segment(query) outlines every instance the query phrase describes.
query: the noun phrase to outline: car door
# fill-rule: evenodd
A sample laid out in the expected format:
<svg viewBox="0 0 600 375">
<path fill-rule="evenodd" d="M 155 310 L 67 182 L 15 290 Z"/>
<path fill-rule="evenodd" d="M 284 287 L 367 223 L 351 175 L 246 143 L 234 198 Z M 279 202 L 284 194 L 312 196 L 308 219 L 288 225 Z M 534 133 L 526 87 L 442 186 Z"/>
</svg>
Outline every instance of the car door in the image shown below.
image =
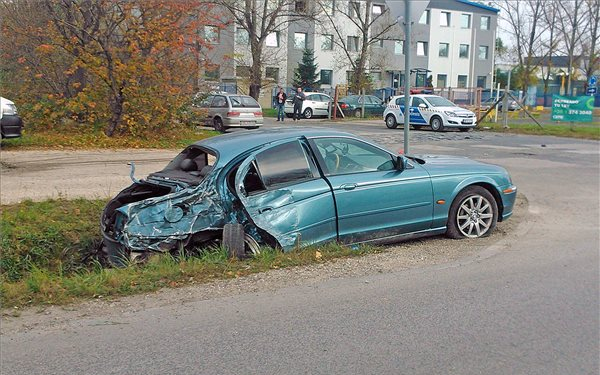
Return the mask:
<svg viewBox="0 0 600 375">
<path fill-rule="evenodd" d="M 323 116 L 327 116 L 329 109 L 329 103 L 330 99 L 328 95 L 321 94 L 314 95 L 318 97 L 317 102 L 315 106 L 315 114 Z"/>
<path fill-rule="evenodd" d="M 421 125 L 428 125 L 428 122 L 423 115 L 424 110 L 418 106 L 421 104 L 428 105 L 422 98 L 413 96 L 411 99 L 410 116 L 410 124 Z"/>
<path fill-rule="evenodd" d="M 254 153 L 239 166 L 235 176 L 235 186 L 236 192 L 248 215 L 256 226 L 272 235 L 284 250 L 290 250 L 298 246 L 335 240 L 337 236 L 336 214 L 333 196 L 329 185 L 320 174 L 310 153 L 305 140 L 293 140 L 278 143 Z"/>
<path fill-rule="evenodd" d="M 384 112 L 385 107 L 382 101 L 378 98 L 374 96 L 367 96 L 370 109 L 370 113 L 373 115 L 380 115 Z"/>
<path fill-rule="evenodd" d="M 353 243 L 383 238 L 431 229 L 433 206 L 432 184 L 428 173 L 417 163 L 408 163 L 407 168 L 401 171 L 395 167 L 395 157 L 387 151 L 363 141 L 352 138 L 336 137 L 321 137 L 308 140 L 325 175 L 332 188 L 337 209 L 338 223 L 338 235 L 340 240 L 347 243 Z"/>
</svg>

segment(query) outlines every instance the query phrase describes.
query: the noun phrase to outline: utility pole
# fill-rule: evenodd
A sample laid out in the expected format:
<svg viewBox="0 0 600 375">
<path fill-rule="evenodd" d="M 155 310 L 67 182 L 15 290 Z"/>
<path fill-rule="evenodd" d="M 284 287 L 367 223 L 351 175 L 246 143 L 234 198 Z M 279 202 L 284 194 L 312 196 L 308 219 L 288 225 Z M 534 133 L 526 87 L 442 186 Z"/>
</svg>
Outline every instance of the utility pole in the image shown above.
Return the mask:
<svg viewBox="0 0 600 375">
<path fill-rule="evenodd" d="M 405 68 L 404 97 L 405 101 L 404 110 L 404 155 L 409 154 L 409 138 L 410 116 L 410 88 L 411 52 L 411 0 L 405 0 L 405 15 L 404 20 L 405 40 L 404 44 L 405 54 Z"/>
</svg>

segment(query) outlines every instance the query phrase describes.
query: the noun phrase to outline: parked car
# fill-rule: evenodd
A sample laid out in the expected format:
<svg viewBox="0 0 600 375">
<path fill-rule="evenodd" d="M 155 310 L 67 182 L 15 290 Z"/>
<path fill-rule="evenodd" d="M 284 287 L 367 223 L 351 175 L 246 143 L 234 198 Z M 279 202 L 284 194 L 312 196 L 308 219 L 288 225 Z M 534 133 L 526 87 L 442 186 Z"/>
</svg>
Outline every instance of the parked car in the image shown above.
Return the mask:
<svg viewBox="0 0 600 375">
<path fill-rule="evenodd" d="M 364 97 L 364 107 L 365 115 L 376 116 L 381 116 L 386 107 L 383 101 L 377 97 L 372 95 L 367 95 L 363 96 L 359 95 L 350 95 L 338 100 L 338 103 L 345 116 L 349 116 L 362 117 L 363 99 Z"/>
<path fill-rule="evenodd" d="M 494 97 L 491 97 L 481 103 L 481 109 L 482 111 L 486 111 L 495 104 L 498 99 Z M 508 110 L 510 111 L 514 111 L 519 109 L 519 105 L 518 104 L 515 100 L 509 99 L 508 102 L 509 103 Z M 497 105 L 497 109 L 498 111 L 502 111 L 503 101 L 501 100 Z"/>
<path fill-rule="evenodd" d="M 21 118 L 18 114 L 17 108 L 13 102 L 0 96 L 0 130 L 1 138 L 12 138 L 21 137 L 22 134 L 23 122 Z"/>
<path fill-rule="evenodd" d="M 411 100 L 409 121 L 411 126 L 418 129 L 424 126 L 431 126 L 432 130 L 437 131 L 442 131 L 446 128 L 457 128 L 461 131 L 468 131 L 476 126 L 476 116 L 473 112 L 458 106 L 445 98 L 435 95 L 412 95 L 409 100 Z M 391 129 L 396 128 L 398 124 L 404 124 L 404 96 L 394 96 L 391 99 L 383 115 L 386 126 Z"/>
<path fill-rule="evenodd" d="M 229 128 L 238 128 L 255 129 L 263 125 L 264 121 L 262 109 L 259 103 L 251 96 L 227 93 L 211 93 L 199 104 L 199 108 L 206 111 L 205 123 L 209 126 L 213 126 L 216 131 L 224 132 Z"/>
<path fill-rule="evenodd" d="M 370 141 L 347 133 L 325 129 L 295 127 L 232 133 L 202 140 L 187 147 L 162 170 L 151 174 L 145 180 L 137 180 L 132 176 L 133 184 L 122 191 L 107 204 L 101 218 L 103 249 L 114 263 L 119 264 L 119 259 L 145 257 L 154 252 L 176 252 L 212 245 L 222 244 L 237 256 L 256 254 L 263 244 L 289 251 L 300 246 L 336 241 L 348 244 L 393 242 L 402 239 L 445 233 L 452 238 L 476 238 L 490 234 L 498 221 L 511 217 L 517 190 L 505 168 L 458 157 L 444 156 L 412 156 L 398 155 Z"/>
<path fill-rule="evenodd" d="M 304 118 L 309 119 L 315 116 L 328 116 L 330 102 L 332 101 L 331 97 L 326 94 L 315 92 L 305 92 L 306 98 L 303 103 L 301 113 Z M 284 111 L 287 117 L 293 117 L 293 94 L 290 94 L 285 102 Z"/>
</svg>

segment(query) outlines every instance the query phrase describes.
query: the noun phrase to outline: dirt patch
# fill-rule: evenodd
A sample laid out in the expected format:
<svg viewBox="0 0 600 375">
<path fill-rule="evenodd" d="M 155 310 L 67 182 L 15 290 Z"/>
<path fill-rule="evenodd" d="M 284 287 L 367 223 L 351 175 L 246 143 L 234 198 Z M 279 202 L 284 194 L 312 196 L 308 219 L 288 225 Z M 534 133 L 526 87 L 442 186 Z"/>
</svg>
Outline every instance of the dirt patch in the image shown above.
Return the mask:
<svg viewBox="0 0 600 375">
<path fill-rule="evenodd" d="M 528 202 L 524 196 L 518 195 L 513 217 L 509 220 L 499 224 L 491 237 L 477 239 L 453 240 L 440 236 L 405 242 L 386 248 L 384 252 L 353 258 L 344 258 L 325 263 L 320 263 L 308 266 L 273 270 L 236 279 L 220 280 L 203 284 L 196 284 L 190 280 L 190 285 L 176 289 L 165 289 L 149 294 L 109 299 L 99 296 L 94 300 L 66 306 L 53 306 L 29 308 L 25 309 L 6 308 L 2 310 L 2 334 L 38 329 L 45 330 L 62 329 L 74 319 L 89 318 L 109 322 L 117 316 L 133 314 L 139 311 L 164 306 L 176 306 L 201 300 L 206 300 L 248 293 L 262 292 L 300 285 L 314 285 L 329 279 L 365 277 L 380 273 L 386 273 L 438 265 L 458 266 L 482 258 L 484 251 L 498 246 L 506 242 L 513 242 L 523 232 L 517 228 L 525 224 L 531 225 L 531 219 L 524 220 L 528 215 Z M 488 252 L 484 256 L 493 255 Z"/>
</svg>

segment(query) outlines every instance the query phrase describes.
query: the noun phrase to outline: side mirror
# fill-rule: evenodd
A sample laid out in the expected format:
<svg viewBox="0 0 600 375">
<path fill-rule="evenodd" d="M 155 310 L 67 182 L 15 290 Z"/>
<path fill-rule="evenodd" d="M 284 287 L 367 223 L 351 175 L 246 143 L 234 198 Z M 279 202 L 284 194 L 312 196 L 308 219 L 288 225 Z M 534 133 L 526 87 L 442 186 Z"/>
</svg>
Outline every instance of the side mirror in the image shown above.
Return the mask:
<svg viewBox="0 0 600 375">
<path fill-rule="evenodd" d="M 428 108 L 426 104 L 422 103 L 421 103 L 417 106 L 420 108 L 424 109 Z"/>
<path fill-rule="evenodd" d="M 402 171 L 405 169 L 406 165 L 406 160 L 403 156 L 399 155 L 398 155 L 394 161 L 396 171 Z"/>
</svg>

